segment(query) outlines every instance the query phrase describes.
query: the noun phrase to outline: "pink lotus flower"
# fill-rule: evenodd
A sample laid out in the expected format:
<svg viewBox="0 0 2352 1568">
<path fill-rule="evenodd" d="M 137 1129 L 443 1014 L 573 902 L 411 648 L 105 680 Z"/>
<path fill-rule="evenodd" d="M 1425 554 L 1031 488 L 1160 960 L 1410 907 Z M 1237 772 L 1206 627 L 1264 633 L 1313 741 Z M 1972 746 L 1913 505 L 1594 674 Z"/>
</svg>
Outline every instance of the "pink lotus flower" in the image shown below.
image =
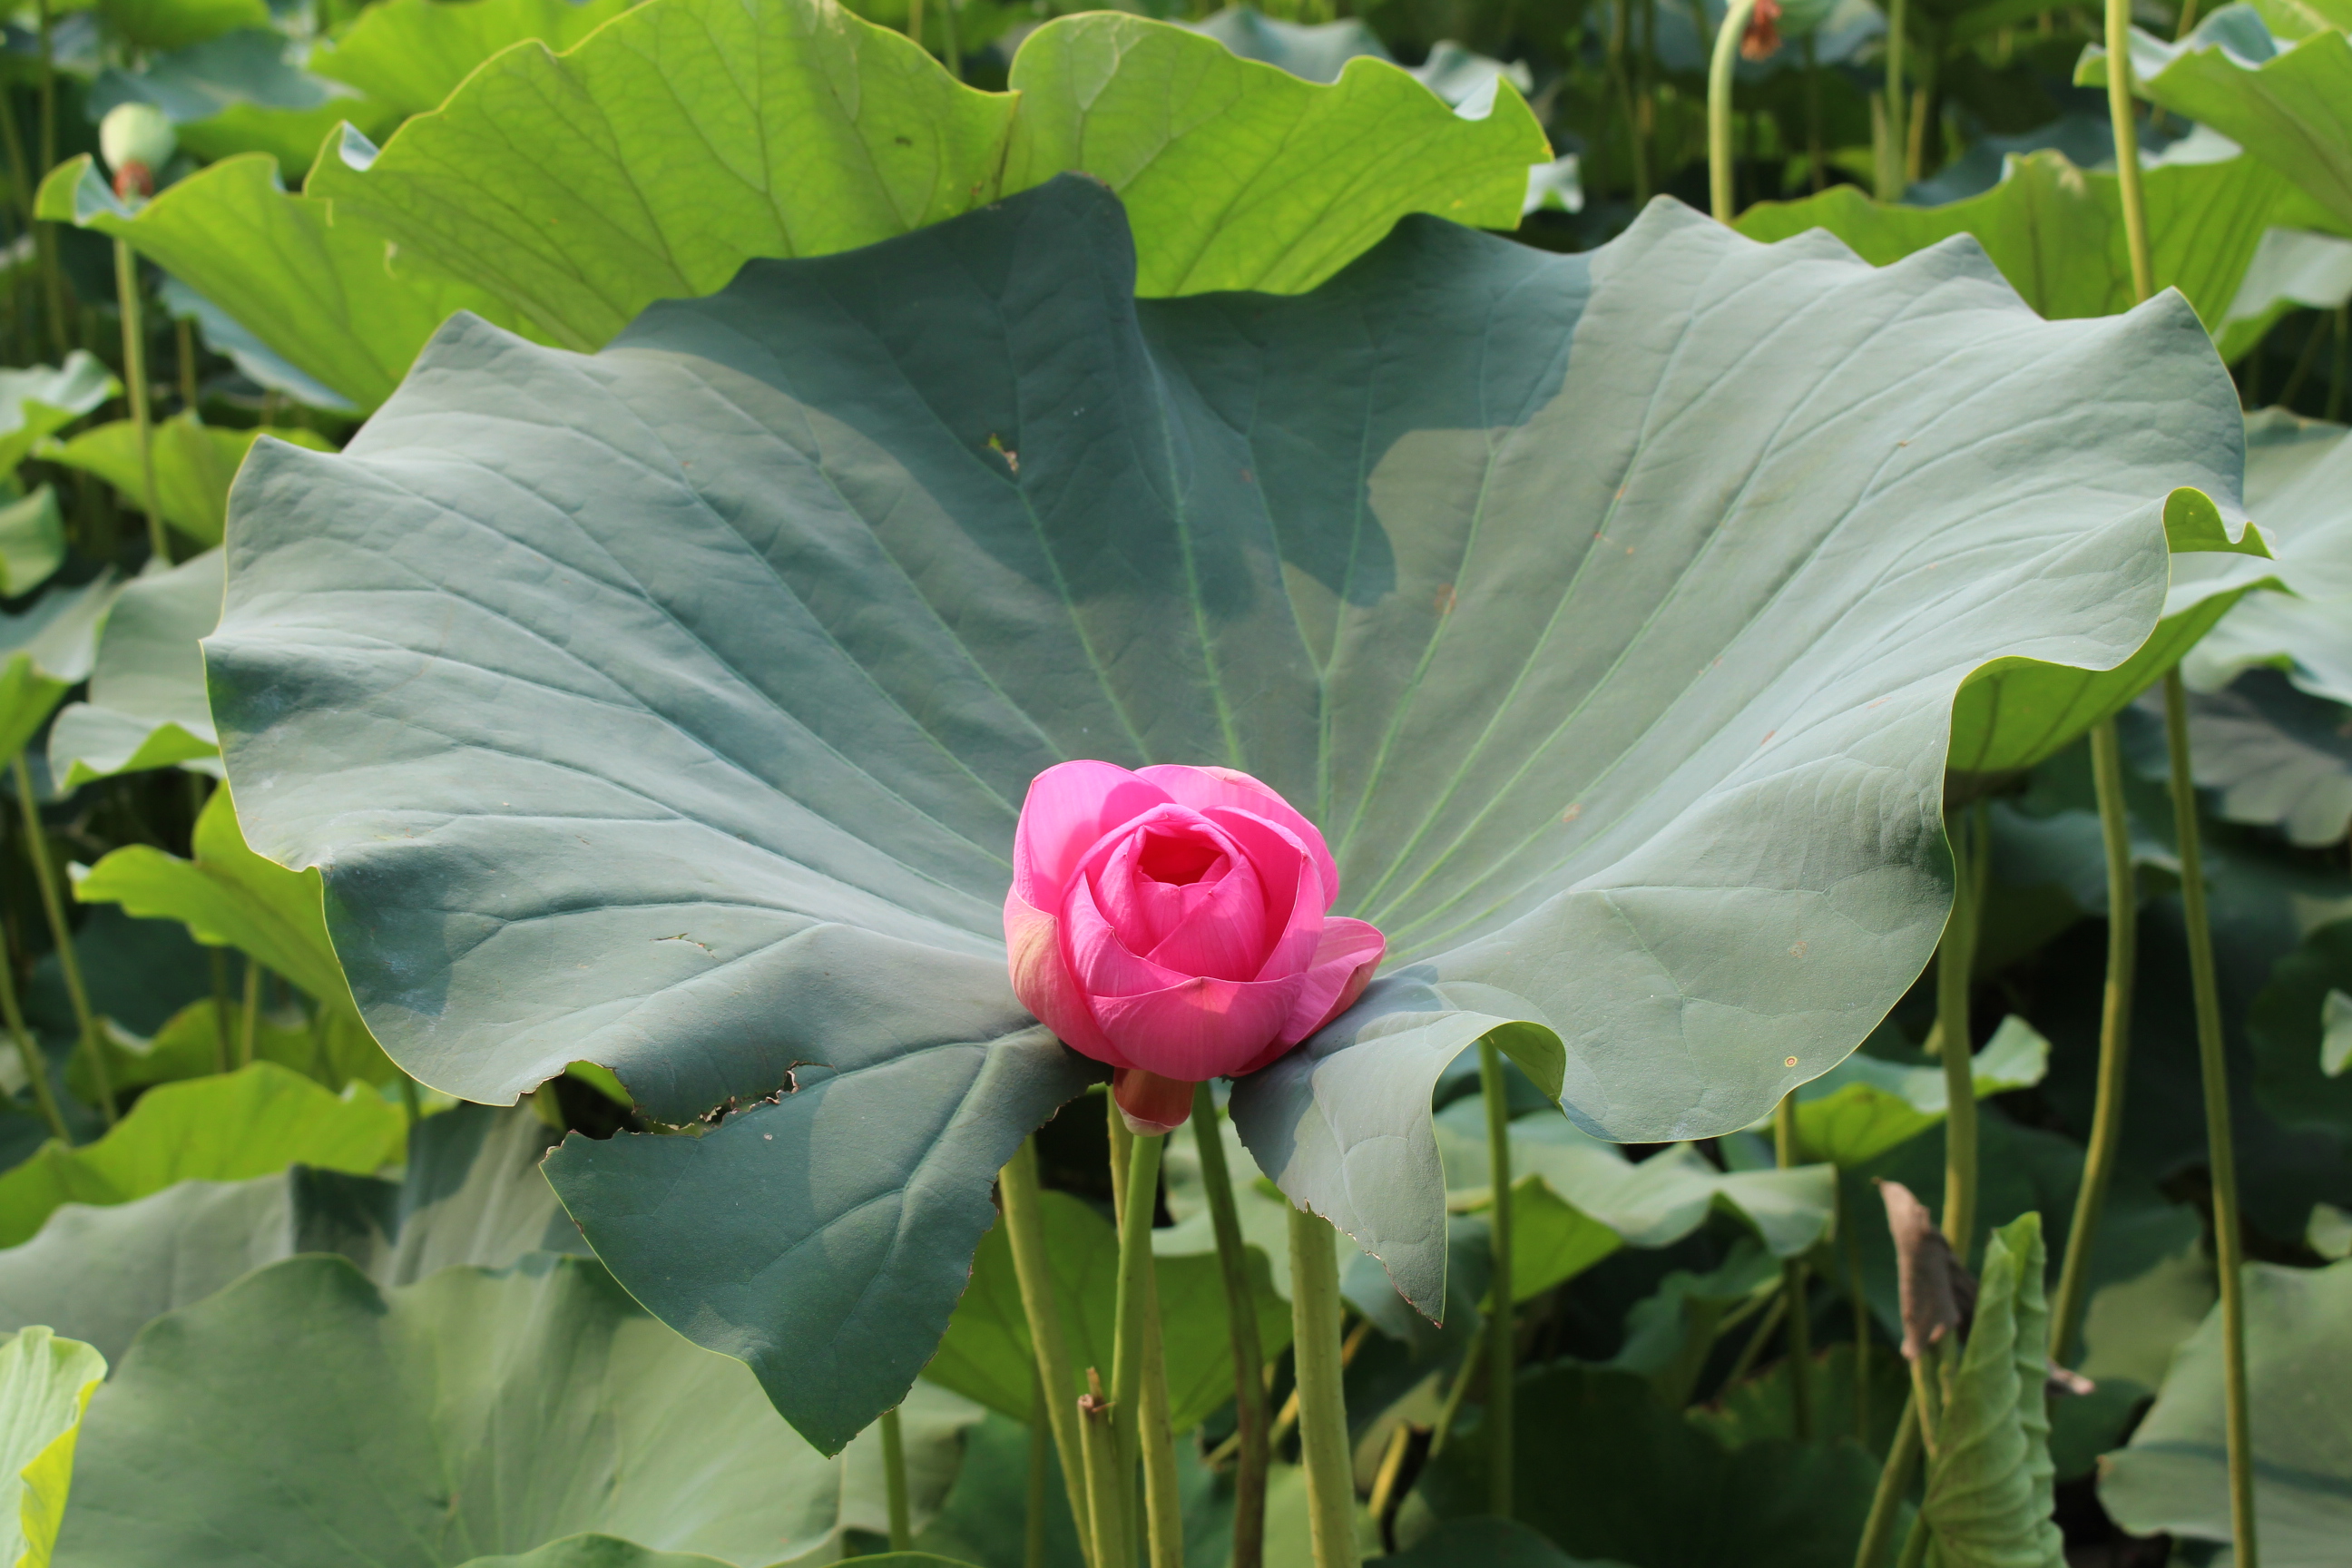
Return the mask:
<svg viewBox="0 0 2352 1568">
<path fill-rule="evenodd" d="M 1338 871 L 1321 834 L 1271 788 L 1236 770 L 1160 764 L 1133 773 L 1108 763 L 1080 760 L 1051 767 L 1033 781 L 1016 830 L 1013 880 L 1003 910 L 1013 985 L 1021 1001 L 1071 1047 L 1114 1068 L 1114 1095 L 1135 1131 L 1163 1132 L 1186 1120 L 1195 1082 L 1258 1070 L 1318 1029 L 1360 997 L 1384 952 L 1385 938 L 1370 923 L 1327 914 L 1338 893 Z"/>
</svg>

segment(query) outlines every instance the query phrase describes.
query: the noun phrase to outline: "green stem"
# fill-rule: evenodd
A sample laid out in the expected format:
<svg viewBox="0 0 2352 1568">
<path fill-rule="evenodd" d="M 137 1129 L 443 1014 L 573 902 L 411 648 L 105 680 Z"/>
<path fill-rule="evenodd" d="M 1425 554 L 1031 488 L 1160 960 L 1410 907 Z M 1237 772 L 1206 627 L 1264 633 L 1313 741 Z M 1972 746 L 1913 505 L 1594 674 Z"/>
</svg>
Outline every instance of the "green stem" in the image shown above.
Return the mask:
<svg viewBox="0 0 2352 1568">
<path fill-rule="evenodd" d="M 239 1068 L 248 1065 L 255 1059 L 261 998 L 262 968 L 248 955 L 245 958 L 241 1016 L 236 1064 Z"/>
<path fill-rule="evenodd" d="M 26 848 L 55 945 L 102 1119 L 110 1128 L 118 1119 L 100 1028 L 88 1000 L 71 929 L 67 921 L 34 795 L 34 786 L 21 751 L 11 763 L 26 838 Z"/>
<path fill-rule="evenodd" d="M 1082 1549 L 1090 1550 L 1092 1542 L 1084 1428 L 1078 1407 L 1079 1385 L 1067 1349 L 1043 1234 L 1042 1205 L 1034 1139 L 1026 1140 L 1000 1173 L 999 1194 L 1034 1356 L 1040 1379 L 1046 1418 L 1059 1458 L 1067 1499 Z"/>
<path fill-rule="evenodd" d="M 2089 1259 L 2119 1145 L 2130 1037 L 2130 1015 L 2137 954 L 2137 890 L 2132 864 L 2118 735 L 2112 718 L 2092 727 L 2090 747 L 2107 874 L 2109 930 L 2095 1104 L 2085 1158 L 2059 1283 L 2053 1302 L 2049 1354 L 2055 1365 L 2070 1363 L 2087 1300 Z"/>
<path fill-rule="evenodd" d="M 1132 1479 L 1145 1447 L 1143 1398 L 1147 1312 L 1152 1280 L 1151 1224 L 1164 1135 L 1130 1137 L 1120 1207 L 1111 1404 L 1118 1479 L 1127 1517 L 1134 1518 Z M 1114 1161 L 1120 1152 L 1114 1142 Z"/>
<path fill-rule="evenodd" d="M 941 0 L 941 9 L 945 65 L 951 77 L 960 82 L 964 78 L 958 12 L 959 0 Z"/>
<path fill-rule="evenodd" d="M 1225 1292 L 1234 1368 L 1238 1458 L 1234 1474 L 1234 1510 L 1232 1568 L 1262 1568 L 1265 1522 L 1265 1499 L 1270 1458 L 1267 1407 L 1255 1301 L 1218 1115 L 1208 1083 L 1196 1086 L 1192 1119 Z"/>
<path fill-rule="evenodd" d="M 2224 1344 L 2224 1399 L 2234 1568 L 2258 1568 L 2245 1345 L 2242 1240 L 2219 995 L 2201 865 L 2201 849 L 2189 747 L 2185 690 L 2177 667 L 2163 678 L 2172 794 L 2209 1145 L 2214 1227 Z"/>
<path fill-rule="evenodd" d="M 1825 188 L 1824 150 L 1820 88 L 1821 79 L 1816 33 L 1807 32 L 1802 41 L 1804 61 L 1809 184 L 1811 194 L 1818 195 Z"/>
<path fill-rule="evenodd" d="M 39 170 L 36 184 L 55 167 L 56 160 L 56 77 L 53 43 L 53 20 L 48 0 L 37 0 L 38 57 L 38 124 L 37 128 Z M 61 361 L 70 347 L 61 268 L 58 258 L 55 224 L 40 224 L 37 229 L 37 247 L 41 258 L 53 345 Z"/>
<path fill-rule="evenodd" d="M 1643 132 L 1633 77 L 1626 63 L 1633 0 L 1616 0 L 1612 7 L 1610 43 L 1611 68 L 1625 122 L 1634 204 L 1637 209 L 1646 205 L 1651 193 L 1647 140 Z"/>
<path fill-rule="evenodd" d="M 1915 1517 L 1898 1563 L 1898 1568 L 1924 1568 L 1931 1538 L 1924 1515 Z"/>
<path fill-rule="evenodd" d="M 1916 1417 L 1916 1396 L 1907 1398 L 1896 1425 L 1895 1438 L 1879 1478 L 1854 1561 L 1855 1568 L 1879 1568 L 1891 1543 L 1901 1504 L 1921 1451 L 1920 1434 Z"/>
<path fill-rule="evenodd" d="M 5 950 L 0 950 L 0 1009 L 19 1054 L 36 1104 L 52 1136 L 62 1143 L 71 1143 L 70 1135 L 62 1117 L 48 1074 L 46 1058 L 23 1016 L 16 993 L 12 963 Z"/>
<path fill-rule="evenodd" d="M 1734 174 L 1731 125 L 1733 75 L 1738 49 L 1757 0 L 1733 0 L 1714 40 L 1708 74 L 1707 115 L 1711 212 L 1718 222 L 1728 225 L 1735 216 Z"/>
<path fill-rule="evenodd" d="M 1041 1377 L 1033 1377 L 1033 1402 L 1024 1519 L 1024 1568 L 1045 1568 L 1047 1550 L 1048 1472 L 1052 1455 L 1052 1427 L 1045 1407 L 1045 1396 Z"/>
<path fill-rule="evenodd" d="M 121 316 L 125 383 L 141 464 L 143 505 L 152 558 L 167 566 L 171 563 L 168 542 L 157 503 L 144 330 L 136 258 L 126 242 L 117 237 L 113 246 Z"/>
<path fill-rule="evenodd" d="M 1501 1053 L 1490 1037 L 1479 1040 L 1480 1073 L 1487 1131 L 1491 1199 L 1490 1216 L 1492 1266 L 1486 1348 L 1489 1365 L 1484 1426 L 1488 1435 L 1489 1513 L 1498 1518 L 1513 1517 L 1516 1336 L 1508 1092 Z"/>
<path fill-rule="evenodd" d="M 1976 914 L 1976 893 L 1970 825 L 1966 814 L 1948 813 L 1947 824 L 1955 872 L 1954 901 L 1937 959 L 1937 1029 L 1948 1101 L 1943 1233 L 1964 1268 L 1972 1247 L 1978 1183 L 1978 1140 L 1969 1000 Z"/>
<path fill-rule="evenodd" d="M 400 1086 L 407 1123 L 412 1130 L 422 1119 L 423 1111 L 417 1081 L 403 1071 Z"/>
<path fill-rule="evenodd" d="M 895 1407 L 885 1411 L 880 1419 L 881 1436 L 890 1549 L 894 1552 L 912 1551 L 912 1534 L 903 1438 L 898 1410 Z"/>
<path fill-rule="evenodd" d="M 1835 1224 L 1845 1267 L 1853 1318 L 1855 1437 L 1866 1447 L 1870 1445 L 1873 1410 L 1870 1394 L 1873 1334 L 1871 1315 L 1864 1289 L 1858 1236 L 1853 1226 L 1845 1184 L 1841 1172 L 1835 1185 Z"/>
<path fill-rule="evenodd" d="M 1778 1330 L 1789 1306 L 1785 1289 L 1776 1289 L 1769 1307 L 1766 1309 L 1725 1379 L 1724 1385 L 1727 1389 L 1744 1380 L 1761 1356 L 1762 1352 Z M 1780 1284 L 1785 1288 L 1785 1276 Z"/>
<path fill-rule="evenodd" d="M 1905 122 L 1907 101 L 1903 66 L 1906 14 L 1906 0 L 1889 0 L 1887 11 L 1885 103 L 1885 143 L 1880 150 L 1877 197 L 1882 202 L 1899 201 L 1904 192 L 1903 163 L 1906 143 Z"/>
<path fill-rule="evenodd" d="M 1356 1507 L 1344 1394 L 1337 1250 L 1332 1227 L 1320 1217 L 1295 1206 L 1288 1215 L 1293 1293 L 1295 1372 L 1298 1394 L 1302 1465 L 1306 1479 L 1314 1568 L 1357 1568 L 1360 1561 L 1354 1526 Z"/>
<path fill-rule="evenodd" d="M 1133 1536 L 1123 1507 L 1131 1489 L 1131 1472 L 1121 1472 L 1111 1405 L 1103 1393 L 1097 1368 L 1087 1368 L 1087 1393 L 1079 1402 L 1087 1500 L 1087 1517 L 1095 1568 L 1129 1568 L 1133 1560 Z"/>
<path fill-rule="evenodd" d="M 1788 1348 L 1791 1384 L 1791 1430 L 1798 1441 L 1811 1441 L 1813 1430 L 1811 1392 L 1811 1348 L 1806 1263 L 1794 1257 L 1783 1261 L 1783 1296 L 1787 1304 Z M 1787 1170 L 1801 1163 L 1793 1089 L 1784 1094 L 1774 1111 L 1776 1166 Z"/>
<path fill-rule="evenodd" d="M 1149 1552 L 1153 1568 L 1184 1568 L 1181 1484 L 1175 1458 L 1164 1352 L 1156 1289 L 1156 1268 L 1144 1269 L 1143 1373 L 1139 1411 Z M 1150 1249 L 1147 1229 L 1145 1247 Z"/>
<path fill-rule="evenodd" d="M 2121 205 L 2136 301 L 2146 301 L 2156 292 L 2138 151 L 2130 53 L 2130 0 L 2105 0 L 2105 40 L 2107 53 L 2108 104 L 2115 142 Z"/>
<path fill-rule="evenodd" d="M 1483 1317 L 1475 1329 L 1453 1383 L 1443 1404 L 1433 1430 L 1428 1458 L 1433 1460 L 1443 1452 L 1448 1442 L 1468 1388 L 1475 1380 L 1480 1363 L 1488 1327 Z"/>
</svg>

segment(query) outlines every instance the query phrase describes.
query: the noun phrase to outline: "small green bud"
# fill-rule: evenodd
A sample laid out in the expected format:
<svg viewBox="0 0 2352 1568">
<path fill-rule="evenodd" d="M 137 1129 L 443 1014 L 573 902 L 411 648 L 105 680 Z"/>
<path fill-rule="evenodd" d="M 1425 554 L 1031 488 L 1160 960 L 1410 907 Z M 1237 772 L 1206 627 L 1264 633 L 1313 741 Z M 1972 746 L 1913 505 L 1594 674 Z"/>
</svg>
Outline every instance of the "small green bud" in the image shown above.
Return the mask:
<svg viewBox="0 0 2352 1568">
<path fill-rule="evenodd" d="M 171 121 L 154 106 L 142 102 L 126 102 L 107 112 L 100 127 L 100 153 L 121 184 L 125 173 L 135 166 L 147 174 L 146 184 L 152 189 L 153 173 L 170 161 L 176 148 L 176 136 Z"/>
</svg>

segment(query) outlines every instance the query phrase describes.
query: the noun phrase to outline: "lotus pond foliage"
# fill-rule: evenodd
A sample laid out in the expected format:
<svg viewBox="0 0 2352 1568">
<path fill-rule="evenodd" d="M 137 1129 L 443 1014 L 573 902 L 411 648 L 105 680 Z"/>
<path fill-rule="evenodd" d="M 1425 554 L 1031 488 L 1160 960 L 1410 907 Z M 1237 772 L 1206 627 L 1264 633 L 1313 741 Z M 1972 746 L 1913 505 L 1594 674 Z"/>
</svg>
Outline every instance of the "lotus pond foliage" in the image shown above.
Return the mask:
<svg viewBox="0 0 2352 1568">
<path fill-rule="evenodd" d="M 1 1558 L 22 1568 L 377 1563 L 417 1568 L 2334 1568 L 2352 1526 L 2340 1384 L 2352 1368 L 2352 14 L 2330 0 L 2074 8 L 2029 0 L 1267 0 L 1264 9 L 1038 0 L 35 0 L 0 42 L 0 1481 Z"/>
</svg>

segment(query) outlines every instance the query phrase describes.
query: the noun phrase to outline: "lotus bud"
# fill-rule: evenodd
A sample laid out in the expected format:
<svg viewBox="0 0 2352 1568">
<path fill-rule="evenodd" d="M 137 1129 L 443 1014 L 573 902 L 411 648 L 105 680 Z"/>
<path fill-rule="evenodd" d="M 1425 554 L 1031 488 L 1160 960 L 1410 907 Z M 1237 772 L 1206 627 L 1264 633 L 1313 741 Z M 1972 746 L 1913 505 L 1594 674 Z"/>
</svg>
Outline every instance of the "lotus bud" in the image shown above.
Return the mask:
<svg viewBox="0 0 2352 1568">
<path fill-rule="evenodd" d="M 1742 58 L 1753 61 L 1762 61 L 1779 50 L 1781 39 L 1778 26 L 1784 10 L 1779 0 L 1757 0 L 1742 37 L 1740 50 Z"/>
<path fill-rule="evenodd" d="M 155 186 L 154 171 L 169 162 L 176 148 L 176 136 L 169 118 L 153 106 L 143 102 L 126 102 L 107 112 L 99 129 L 101 154 L 114 175 L 114 188 L 119 197 L 152 195 Z"/>
</svg>

